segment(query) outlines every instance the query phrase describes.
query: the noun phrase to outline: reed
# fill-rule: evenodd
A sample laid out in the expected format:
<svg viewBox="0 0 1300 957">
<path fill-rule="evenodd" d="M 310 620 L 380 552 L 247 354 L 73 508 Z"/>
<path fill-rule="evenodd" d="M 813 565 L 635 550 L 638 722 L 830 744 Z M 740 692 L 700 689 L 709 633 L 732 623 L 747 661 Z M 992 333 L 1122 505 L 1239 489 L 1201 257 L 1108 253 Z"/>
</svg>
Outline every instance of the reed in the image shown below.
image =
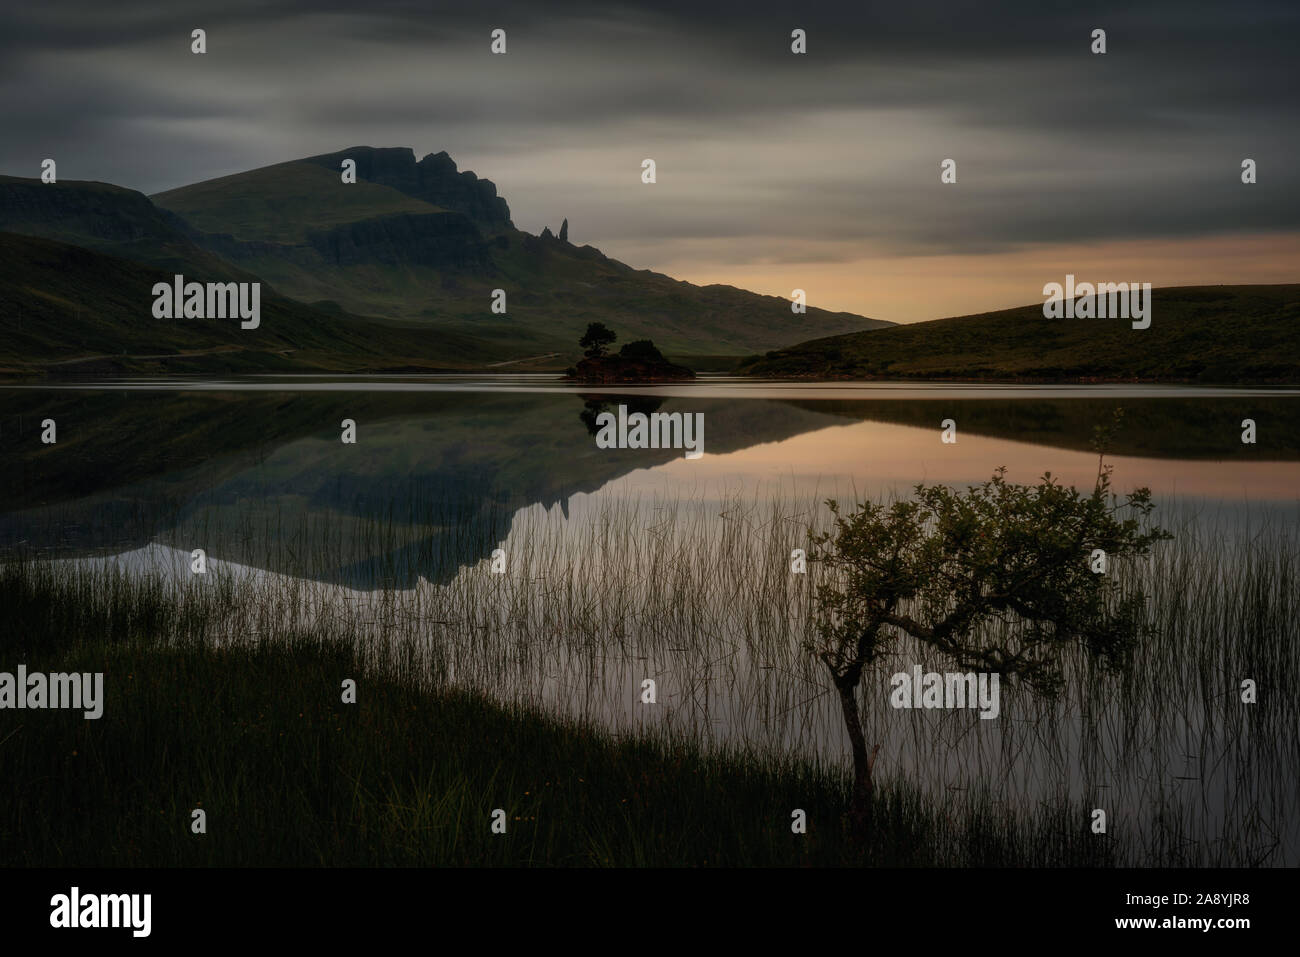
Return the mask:
<svg viewBox="0 0 1300 957">
<path fill-rule="evenodd" d="M 791 575 L 789 554 L 828 519 L 820 503 L 759 492 L 719 502 L 680 494 L 619 499 L 575 496 L 569 514 L 493 501 L 426 501 L 416 492 L 343 523 L 255 508 L 199 510 L 140 553 L 75 557 L 13 550 L 0 566 L 4 666 L 106 672 L 107 712 L 98 722 L 61 712 L 0 712 L 0 774 L 14 784 L 0 814 L 4 859 L 23 864 L 300 864 L 1294 866 L 1300 862 L 1300 644 L 1297 628 L 1300 522 L 1239 521 L 1165 502 L 1158 520 L 1175 535 L 1140 564 L 1111 570 L 1147 595 L 1148 636 L 1123 672 L 1098 673 L 1082 656 L 1069 661 L 1065 694 L 1047 701 L 1004 687 L 1001 716 L 888 708 L 889 675 L 917 664 L 944 670 L 906 643 L 863 684 L 864 723 L 880 750 L 875 831 L 870 847 L 853 852 L 845 839 L 846 745 L 825 676 L 807 651 L 817 570 Z M 206 575 L 189 574 L 189 550 L 201 541 L 210 557 Z M 208 810 L 209 834 L 189 834 L 190 809 Z M 1242 704 L 1238 685 L 1248 677 L 1259 683 L 1259 704 Z M 1107 834 L 1090 833 L 1091 809 L 1107 810 Z M 358 704 L 340 702 L 343 679 L 358 680 Z M 506 810 L 508 835 L 491 834 L 490 813 Z M 791 811 L 807 812 L 808 834 L 791 834 Z M 643 680 L 656 681 L 657 704 L 641 703 Z M 505 573 L 493 573 L 490 552 L 505 550 Z"/>
</svg>

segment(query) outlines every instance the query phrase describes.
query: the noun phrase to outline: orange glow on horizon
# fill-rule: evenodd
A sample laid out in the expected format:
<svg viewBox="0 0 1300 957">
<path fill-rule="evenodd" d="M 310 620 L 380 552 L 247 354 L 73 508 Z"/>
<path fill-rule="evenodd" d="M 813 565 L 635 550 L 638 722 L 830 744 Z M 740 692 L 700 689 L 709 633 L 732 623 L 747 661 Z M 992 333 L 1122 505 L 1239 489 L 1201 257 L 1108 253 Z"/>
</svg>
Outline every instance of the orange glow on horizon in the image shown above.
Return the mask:
<svg viewBox="0 0 1300 957">
<path fill-rule="evenodd" d="M 686 251 L 655 263 L 652 268 L 695 284 L 727 284 L 761 293 L 786 297 L 797 287 L 806 290 L 810 306 L 905 323 L 1012 308 L 1042 301 L 1042 286 L 1072 273 L 1081 281 L 1149 282 L 1155 287 L 1196 285 L 1300 283 L 1300 233 L 1168 240 L 1145 240 L 1031 247 L 998 253 L 927 256 L 870 255 L 839 262 L 835 244 L 808 251 L 807 262 L 757 261 L 745 264 L 718 260 L 712 241 L 696 240 L 673 245 Z"/>
</svg>

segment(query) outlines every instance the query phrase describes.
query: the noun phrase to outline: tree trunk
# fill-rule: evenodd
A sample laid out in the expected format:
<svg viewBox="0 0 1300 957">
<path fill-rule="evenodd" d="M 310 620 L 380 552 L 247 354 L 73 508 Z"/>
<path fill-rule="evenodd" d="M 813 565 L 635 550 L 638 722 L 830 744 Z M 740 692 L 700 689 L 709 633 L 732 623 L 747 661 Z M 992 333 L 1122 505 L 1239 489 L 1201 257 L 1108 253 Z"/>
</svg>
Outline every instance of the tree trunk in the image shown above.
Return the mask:
<svg viewBox="0 0 1300 957">
<path fill-rule="evenodd" d="M 843 676 L 835 675 L 835 683 L 839 694 L 843 716 L 852 747 L 854 767 L 854 782 L 849 814 L 853 838 L 860 844 L 865 844 L 871 830 L 872 804 L 872 757 L 868 753 L 860 719 L 856 690 L 860 677 L 859 673 Z"/>
</svg>

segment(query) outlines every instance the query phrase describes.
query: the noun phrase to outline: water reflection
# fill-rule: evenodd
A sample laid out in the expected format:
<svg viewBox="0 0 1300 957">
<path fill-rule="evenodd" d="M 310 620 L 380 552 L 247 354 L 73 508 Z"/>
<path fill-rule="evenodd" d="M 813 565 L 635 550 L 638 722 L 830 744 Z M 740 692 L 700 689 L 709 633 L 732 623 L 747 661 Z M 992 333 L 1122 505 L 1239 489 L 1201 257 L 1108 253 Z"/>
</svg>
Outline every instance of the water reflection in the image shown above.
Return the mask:
<svg viewBox="0 0 1300 957">
<path fill-rule="evenodd" d="M 882 775 L 916 782 L 957 814 L 960 799 L 983 789 L 1018 814 L 1063 796 L 1115 809 L 1118 836 L 1148 849 L 1175 835 L 1203 862 L 1228 846 L 1272 863 L 1300 862 L 1300 752 L 1293 705 L 1275 704 L 1246 715 L 1233 693 L 1239 676 L 1258 676 L 1273 690 L 1299 684 L 1300 422 L 1290 393 L 1170 389 L 1036 389 L 707 383 L 704 387 L 582 391 L 516 376 L 485 381 L 307 383 L 293 392 L 282 382 L 132 383 L 123 388 L 24 389 L 0 391 L 0 448 L 8 465 L 1 476 L 0 544 L 168 576 L 179 588 L 202 587 L 235 575 L 269 596 L 274 615 L 231 622 L 231 636 L 252 634 L 279 615 L 302 626 L 335 627 L 366 647 L 400 646 L 444 680 L 629 732 L 663 730 L 722 746 L 783 750 L 840 763 L 847 751 L 826 676 L 805 653 L 812 584 L 788 571 L 789 554 L 825 516 L 821 501 L 905 496 L 917 482 L 975 485 L 1004 465 L 1010 481 L 1029 483 L 1048 471 L 1066 483 L 1090 488 L 1099 463 L 1088 439 L 1119 405 L 1126 415 L 1109 461 L 1118 492 L 1149 486 L 1176 542 L 1137 574 L 1152 597 L 1153 638 L 1130 677 L 1095 682 L 1077 662 L 1070 696 L 1051 705 L 1006 690 L 997 722 L 962 712 L 896 712 L 884 707 L 891 671 L 942 667 L 917 646 L 902 645 L 866 687 L 868 732 L 882 747 Z M 595 416 L 619 401 L 643 411 L 702 412 L 710 435 L 703 458 L 689 460 L 673 449 L 598 449 L 592 437 Z M 207 549 L 212 578 L 196 582 L 186 569 L 191 548 Z M 640 681 L 657 680 L 661 708 L 639 706 Z M 40 421 L 59 421 L 58 445 L 39 443 Z M 344 417 L 358 422 L 355 447 L 338 440 Z M 1242 419 L 1258 422 L 1258 444 L 1241 444 Z M 498 547 L 509 560 L 506 574 L 492 574 L 488 558 Z M 942 419 L 957 420 L 957 443 L 940 442 Z"/>
</svg>

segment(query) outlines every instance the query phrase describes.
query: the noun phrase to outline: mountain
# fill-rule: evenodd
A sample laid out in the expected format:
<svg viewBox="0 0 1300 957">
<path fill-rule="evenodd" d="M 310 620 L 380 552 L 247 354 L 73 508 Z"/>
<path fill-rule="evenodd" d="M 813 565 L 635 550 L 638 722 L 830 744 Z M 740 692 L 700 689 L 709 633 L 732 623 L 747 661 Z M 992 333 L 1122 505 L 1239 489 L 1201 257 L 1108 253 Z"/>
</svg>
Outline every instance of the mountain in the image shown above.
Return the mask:
<svg viewBox="0 0 1300 957">
<path fill-rule="evenodd" d="M 791 344 L 816 333 L 839 333 L 887 325 L 882 321 L 810 308 L 805 316 L 792 314 L 788 300 L 718 285 L 699 287 L 610 259 L 592 246 L 576 246 L 545 231 L 538 237 L 514 228 L 507 205 L 491 182 L 461 171 L 445 152 L 417 159 L 412 149 L 355 148 L 283 163 L 156 194 L 153 203 L 178 217 L 192 243 L 270 281 L 285 294 L 309 303 L 328 302 L 351 312 L 393 322 L 431 324 L 440 330 L 512 345 L 519 356 L 554 350 L 560 369 L 578 354 L 574 344 L 589 322 L 602 321 L 626 340 L 650 339 L 670 356 L 736 355 Z M 495 288 L 506 292 L 506 314 L 494 315 L 490 308 Z M 347 158 L 356 162 L 357 183 L 342 183 L 342 165 Z"/>
<path fill-rule="evenodd" d="M 186 234 L 187 225 L 174 215 L 156 207 L 143 193 L 104 183 L 70 180 L 47 185 L 35 179 L 0 176 L 0 231 L 55 240 L 177 271 L 205 274 L 205 279 L 257 279 L 195 244 Z"/>
<path fill-rule="evenodd" d="M 1133 329 L 1128 319 L 1044 318 L 1042 302 L 1011 309 L 816 339 L 749 359 L 738 368 L 742 374 L 770 377 L 972 379 L 1074 382 L 1081 381 L 1161 381 L 1224 384 L 1267 383 L 1300 383 L 1300 284 L 1172 287 L 1153 290 L 1151 326 L 1142 330 Z"/>
<path fill-rule="evenodd" d="M 287 298 L 265 285 L 261 291 L 261 322 L 257 329 L 242 329 L 237 319 L 154 319 L 154 283 L 172 281 L 174 265 L 190 277 L 244 281 L 250 277 L 218 261 L 208 273 L 199 272 L 205 252 L 194 262 L 177 249 L 177 259 L 165 268 L 112 256 L 82 246 L 0 231 L 0 374 L 115 372 L 379 371 L 396 367 L 432 370 L 447 367 L 422 358 L 432 352 L 428 331 L 391 327 L 340 314 L 330 314 Z M 438 343 L 445 352 L 483 348 L 483 344 L 452 339 Z"/>
</svg>

